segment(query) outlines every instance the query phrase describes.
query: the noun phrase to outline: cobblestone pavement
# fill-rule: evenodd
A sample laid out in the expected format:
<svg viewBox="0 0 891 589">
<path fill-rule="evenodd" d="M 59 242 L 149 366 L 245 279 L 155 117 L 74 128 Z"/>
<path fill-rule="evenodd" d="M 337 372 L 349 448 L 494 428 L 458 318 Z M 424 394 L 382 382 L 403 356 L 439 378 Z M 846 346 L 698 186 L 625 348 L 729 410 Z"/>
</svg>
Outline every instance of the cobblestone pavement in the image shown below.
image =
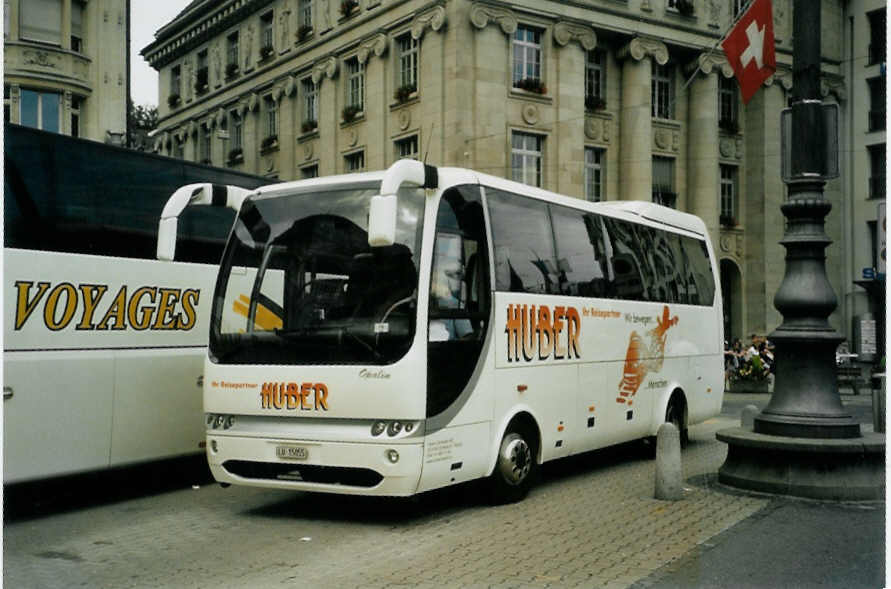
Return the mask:
<svg viewBox="0 0 891 589">
<path fill-rule="evenodd" d="M 542 481 L 523 503 L 496 507 L 485 505 L 472 485 L 430 494 L 416 501 L 357 498 L 208 485 L 5 524 L 3 585 L 10 587 L 352 587 L 371 589 L 378 587 L 626 587 L 687 554 L 716 535 L 767 506 L 767 499 L 728 494 L 689 484 L 682 501 L 668 502 L 653 500 L 654 462 L 628 446 L 565 460 L 543 469 Z M 719 469 L 727 447 L 714 439 L 715 430 L 737 425 L 738 421 L 723 415 L 691 429 L 691 443 L 683 454 L 685 479 L 694 480 Z"/>
</svg>

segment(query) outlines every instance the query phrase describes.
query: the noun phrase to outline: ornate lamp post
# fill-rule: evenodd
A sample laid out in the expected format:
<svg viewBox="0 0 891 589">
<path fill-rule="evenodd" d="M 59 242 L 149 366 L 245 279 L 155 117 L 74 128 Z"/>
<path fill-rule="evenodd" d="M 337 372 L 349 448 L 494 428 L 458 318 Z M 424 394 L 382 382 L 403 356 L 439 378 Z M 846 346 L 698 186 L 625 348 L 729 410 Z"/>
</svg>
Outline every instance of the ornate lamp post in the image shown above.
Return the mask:
<svg viewBox="0 0 891 589">
<path fill-rule="evenodd" d="M 753 431 L 740 428 L 718 432 L 718 439 L 728 444 L 728 458 L 718 473 L 721 483 L 752 490 L 828 499 L 878 499 L 884 495 L 884 435 L 861 433 L 859 424 L 844 408 L 839 397 L 834 354 L 843 337 L 829 325 L 828 319 L 838 302 L 826 275 L 824 250 L 831 242 L 824 230 L 825 218 L 832 206 L 823 196 L 827 167 L 827 132 L 820 92 L 820 2 L 795 0 L 793 73 L 795 98 L 791 110 L 791 178 L 787 180 L 790 198 L 780 207 L 788 223 L 781 243 L 786 249 L 786 271 L 773 303 L 783 316 L 783 322 L 769 337 L 776 345 L 777 371 L 775 391 L 768 406 L 755 418 Z"/>
</svg>

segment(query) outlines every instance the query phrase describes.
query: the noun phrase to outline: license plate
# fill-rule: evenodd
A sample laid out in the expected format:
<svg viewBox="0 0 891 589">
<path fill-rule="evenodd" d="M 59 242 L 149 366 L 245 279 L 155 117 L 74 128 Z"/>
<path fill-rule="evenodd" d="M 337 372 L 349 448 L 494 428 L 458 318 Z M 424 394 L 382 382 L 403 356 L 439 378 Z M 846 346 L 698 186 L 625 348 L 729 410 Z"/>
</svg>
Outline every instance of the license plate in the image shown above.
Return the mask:
<svg viewBox="0 0 891 589">
<path fill-rule="evenodd" d="M 292 446 L 276 446 L 276 456 L 279 458 L 289 460 L 308 460 L 308 449 L 304 447 Z"/>
</svg>

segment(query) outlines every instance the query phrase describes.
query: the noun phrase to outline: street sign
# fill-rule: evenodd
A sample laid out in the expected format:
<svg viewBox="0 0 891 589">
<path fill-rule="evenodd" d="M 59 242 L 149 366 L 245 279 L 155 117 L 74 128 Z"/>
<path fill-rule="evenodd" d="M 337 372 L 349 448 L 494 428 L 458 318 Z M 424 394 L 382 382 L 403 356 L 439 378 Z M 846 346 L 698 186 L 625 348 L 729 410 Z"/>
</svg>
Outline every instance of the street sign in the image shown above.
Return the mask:
<svg viewBox="0 0 891 589">
<path fill-rule="evenodd" d="M 874 268 L 869 267 L 862 269 L 862 278 L 865 280 L 874 280 L 876 277 L 876 273 Z"/>
</svg>

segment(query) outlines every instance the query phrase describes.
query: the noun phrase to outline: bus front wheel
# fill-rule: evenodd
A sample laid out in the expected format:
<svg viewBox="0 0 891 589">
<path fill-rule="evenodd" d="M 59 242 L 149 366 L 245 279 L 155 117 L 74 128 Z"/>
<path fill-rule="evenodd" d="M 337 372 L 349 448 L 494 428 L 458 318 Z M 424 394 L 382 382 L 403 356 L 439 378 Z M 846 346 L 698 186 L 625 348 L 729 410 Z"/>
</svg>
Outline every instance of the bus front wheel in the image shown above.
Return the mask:
<svg viewBox="0 0 891 589">
<path fill-rule="evenodd" d="M 520 428 L 512 427 L 505 434 L 500 446 L 494 470 L 489 480 L 491 495 L 494 502 L 499 503 L 509 503 L 521 500 L 528 494 L 537 473 L 536 450 L 534 438 Z"/>
</svg>

